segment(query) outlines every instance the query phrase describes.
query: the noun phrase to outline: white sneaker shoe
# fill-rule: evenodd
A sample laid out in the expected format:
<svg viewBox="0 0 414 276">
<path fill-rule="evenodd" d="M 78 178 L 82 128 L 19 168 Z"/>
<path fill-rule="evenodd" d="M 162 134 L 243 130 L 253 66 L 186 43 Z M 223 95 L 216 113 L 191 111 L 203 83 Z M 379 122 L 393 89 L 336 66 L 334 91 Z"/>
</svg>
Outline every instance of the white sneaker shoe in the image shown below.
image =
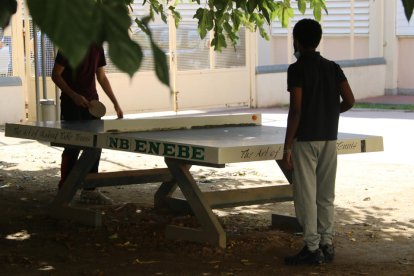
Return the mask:
<svg viewBox="0 0 414 276">
<path fill-rule="evenodd" d="M 113 200 L 96 190 L 82 190 L 79 198 L 78 202 L 83 204 L 98 205 L 111 205 L 113 204 Z"/>
</svg>

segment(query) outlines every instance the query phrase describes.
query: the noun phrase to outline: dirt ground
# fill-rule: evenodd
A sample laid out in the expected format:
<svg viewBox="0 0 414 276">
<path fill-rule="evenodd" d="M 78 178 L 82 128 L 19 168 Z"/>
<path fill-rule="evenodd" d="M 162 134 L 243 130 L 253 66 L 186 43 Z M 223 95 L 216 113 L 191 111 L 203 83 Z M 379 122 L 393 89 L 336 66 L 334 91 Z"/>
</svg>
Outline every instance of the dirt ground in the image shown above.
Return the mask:
<svg viewBox="0 0 414 276">
<path fill-rule="evenodd" d="M 294 254 L 302 248 L 302 240 L 299 234 L 289 230 L 271 226 L 271 214 L 294 215 L 292 202 L 267 204 L 215 210 L 227 233 L 227 248 L 223 250 L 207 244 L 168 240 L 163 236 L 167 224 L 195 224 L 194 218 L 153 209 L 153 196 L 159 184 L 134 185 L 105 188 L 100 190 L 115 200 L 115 205 L 98 208 L 105 213 L 103 227 L 95 228 L 53 219 L 48 216 L 49 205 L 55 194 L 59 175 L 60 156 L 63 149 L 35 141 L 4 137 L 4 125 L 0 127 L 0 275 L 414 275 L 414 150 L 412 146 L 414 135 L 414 113 L 395 111 L 365 111 L 355 110 L 341 118 L 340 131 L 380 135 L 384 137 L 385 152 L 339 156 L 337 180 L 336 219 L 336 232 L 335 241 L 337 256 L 333 263 L 316 266 L 287 267 L 283 263 L 284 256 Z M 220 170 L 194 166 L 191 170 L 203 191 L 288 183 L 273 161 L 231 164 Z M 104 150 L 100 170 L 107 171 L 164 167 L 163 158 Z M 271 109 L 263 111 L 265 125 L 285 125 L 286 110 Z"/>
</svg>

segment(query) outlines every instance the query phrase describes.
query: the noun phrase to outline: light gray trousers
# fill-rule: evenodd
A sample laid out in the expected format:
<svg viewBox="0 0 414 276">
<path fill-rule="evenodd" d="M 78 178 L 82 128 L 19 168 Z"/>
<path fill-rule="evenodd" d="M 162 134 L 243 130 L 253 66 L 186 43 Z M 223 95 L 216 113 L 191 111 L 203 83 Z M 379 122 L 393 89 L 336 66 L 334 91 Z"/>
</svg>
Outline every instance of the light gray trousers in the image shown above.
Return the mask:
<svg viewBox="0 0 414 276">
<path fill-rule="evenodd" d="M 293 191 L 296 216 L 300 224 L 303 228 L 303 233 L 304 241 L 310 251 L 318 249 L 320 244 L 332 244 L 334 232 L 334 211 L 335 183 L 337 163 L 337 156 L 336 141 L 320 141 L 304 142 L 294 141 L 292 149 L 293 175 Z"/>
</svg>

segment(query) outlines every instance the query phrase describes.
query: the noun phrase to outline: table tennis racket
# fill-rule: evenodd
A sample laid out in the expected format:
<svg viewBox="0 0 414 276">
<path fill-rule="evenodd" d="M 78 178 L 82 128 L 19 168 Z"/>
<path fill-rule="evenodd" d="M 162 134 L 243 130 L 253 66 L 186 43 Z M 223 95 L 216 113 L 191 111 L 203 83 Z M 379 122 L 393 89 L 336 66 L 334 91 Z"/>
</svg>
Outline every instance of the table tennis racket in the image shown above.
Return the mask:
<svg viewBox="0 0 414 276">
<path fill-rule="evenodd" d="M 104 104 L 101 102 L 97 100 L 93 100 L 89 102 L 91 103 L 90 104 L 88 109 L 90 114 L 97 118 L 100 118 L 104 116 L 106 112 L 106 108 Z"/>
</svg>

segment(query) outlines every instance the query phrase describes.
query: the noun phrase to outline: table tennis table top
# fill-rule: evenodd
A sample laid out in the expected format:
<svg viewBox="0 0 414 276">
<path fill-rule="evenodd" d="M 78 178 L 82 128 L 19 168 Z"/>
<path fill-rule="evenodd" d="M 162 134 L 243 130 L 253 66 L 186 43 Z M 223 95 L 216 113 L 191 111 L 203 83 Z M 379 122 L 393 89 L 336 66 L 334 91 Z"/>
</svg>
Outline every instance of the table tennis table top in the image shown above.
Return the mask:
<svg viewBox="0 0 414 276">
<path fill-rule="evenodd" d="M 45 141 L 57 144 L 72 146 L 89 147 L 134 152 L 141 154 L 149 154 L 204 163 L 218 164 L 283 159 L 283 146 L 285 135 L 285 127 L 264 126 L 259 124 L 238 125 L 234 124 L 192 128 L 149 131 L 115 132 L 104 131 L 104 120 L 96 120 L 95 121 L 69 122 L 60 121 L 32 122 L 21 124 L 6 124 L 6 136 Z M 337 149 L 339 154 L 383 151 L 383 137 L 344 133 L 338 133 Z"/>
</svg>

